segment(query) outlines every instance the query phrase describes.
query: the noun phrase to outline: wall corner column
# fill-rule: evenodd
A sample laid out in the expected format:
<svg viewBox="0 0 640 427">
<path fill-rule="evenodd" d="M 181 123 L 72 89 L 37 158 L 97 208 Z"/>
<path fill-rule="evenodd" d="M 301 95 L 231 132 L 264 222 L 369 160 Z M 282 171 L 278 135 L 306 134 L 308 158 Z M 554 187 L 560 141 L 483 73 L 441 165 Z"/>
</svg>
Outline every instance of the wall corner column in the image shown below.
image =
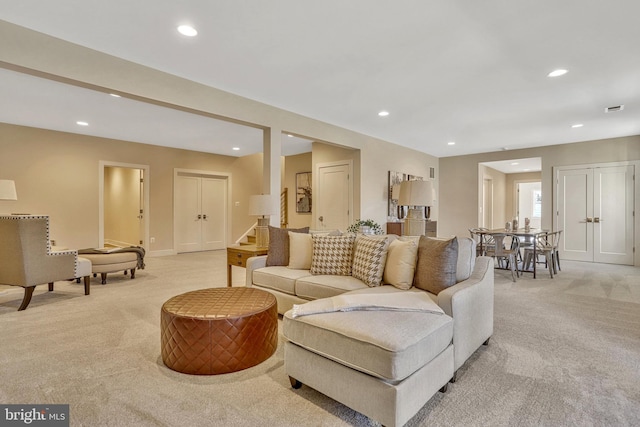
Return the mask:
<svg viewBox="0 0 640 427">
<path fill-rule="evenodd" d="M 270 216 L 269 224 L 278 228 L 280 224 L 280 205 L 281 177 L 281 170 L 282 134 L 281 130 L 272 127 L 264 130 L 263 135 L 263 193 L 272 195 L 274 202 L 274 214 Z"/>
</svg>

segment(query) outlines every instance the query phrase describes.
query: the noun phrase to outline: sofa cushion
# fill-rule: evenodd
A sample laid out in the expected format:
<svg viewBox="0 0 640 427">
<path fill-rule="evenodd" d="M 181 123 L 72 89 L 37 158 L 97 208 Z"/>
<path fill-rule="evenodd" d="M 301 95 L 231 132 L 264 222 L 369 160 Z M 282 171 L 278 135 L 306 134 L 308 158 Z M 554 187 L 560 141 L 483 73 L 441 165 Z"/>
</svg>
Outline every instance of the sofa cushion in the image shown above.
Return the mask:
<svg viewBox="0 0 640 427">
<path fill-rule="evenodd" d="M 303 269 L 308 270 L 311 268 L 312 248 L 312 238 L 310 234 L 304 233 L 289 232 L 289 262 L 288 267 L 294 269 Z"/>
<path fill-rule="evenodd" d="M 373 287 L 380 286 L 386 262 L 389 243 L 389 239 L 383 236 L 372 236 L 358 235 L 355 240 L 352 271 L 353 277 L 361 280 L 368 286 Z"/>
<path fill-rule="evenodd" d="M 310 273 L 316 275 L 351 275 L 352 271 L 352 265 L 353 249 L 356 235 L 350 234 L 339 236 L 326 236 L 312 235 L 313 248 Z"/>
<path fill-rule="evenodd" d="M 419 288 L 430 292 L 436 294 L 456 283 L 456 272 L 458 257 L 458 245 L 457 238 L 446 240 L 437 239 L 421 236 L 418 247 L 418 256 L 414 281 L 414 285 Z"/>
<path fill-rule="evenodd" d="M 328 275 L 310 275 L 297 279 L 295 285 L 295 291 L 296 295 L 302 298 L 311 300 L 335 296 L 351 290 L 362 289 L 368 289 L 368 286 L 360 280 L 350 276 Z"/>
<path fill-rule="evenodd" d="M 397 288 L 406 290 L 411 288 L 413 283 L 418 251 L 418 244 L 412 240 L 408 240 L 396 239 L 390 243 L 388 251 L 386 263 L 383 276 L 383 282 L 392 285 Z"/>
<path fill-rule="evenodd" d="M 269 226 L 269 242 L 266 262 L 266 266 L 287 266 L 289 263 L 289 239 L 288 232 L 308 233 L 310 227 L 306 227 L 297 229 L 292 229 L 280 228 Z"/>
<path fill-rule="evenodd" d="M 253 271 L 252 281 L 254 285 L 280 291 L 288 294 L 295 295 L 295 283 L 297 279 L 310 275 L 309 270 L 297 270 L 282 266 L 272 266 L 257 269 Z"/>
<path fill-rule="evenodd" d="M 359 371 L 390 381 L 400 381 L 419 369 L 443 351 L 451 344 L 453 333 L 453 319 L 445 314 L 436 314 L 424 312 L 378 311 L 355 311 L 318 314 L 292 318 L 292 310 L 285 313 L 283 323 L 283 334 L 286 339 L 300 346 Z"/>
</svg>

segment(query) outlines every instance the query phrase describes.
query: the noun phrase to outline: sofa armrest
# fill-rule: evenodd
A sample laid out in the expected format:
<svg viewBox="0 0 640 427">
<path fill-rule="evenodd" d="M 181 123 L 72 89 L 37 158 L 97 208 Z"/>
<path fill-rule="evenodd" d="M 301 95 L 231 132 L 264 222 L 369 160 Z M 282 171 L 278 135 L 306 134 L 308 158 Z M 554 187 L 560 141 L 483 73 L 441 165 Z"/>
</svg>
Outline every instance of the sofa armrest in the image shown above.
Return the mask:
<svg viewBox="0 0 640 427">
<path fill-rule="evenodd" d="M 474 270 L 469 278 L 440 292 L 437 297 L 438 304 L 445 312 L 454 319 L 454 331 L 453 335 L 454 353 L 454 369 L 456 370 L 486 341 L 493 335 L 494 307 L 494 278 L 493 259 L 489 257 L 478 257 L 475 262 Z"/>
<path fill-rule="evenodd" d="M 250 288 L 253 284 L 252 279 L 253 271 L 257 269 L 262 268 L 266 266 L 266 261 L 267 255 L 261 255 L 263 256 L 252 257 L 248 258 L 246 262 L 246 277 L 245 286 Z"/>
</svg>

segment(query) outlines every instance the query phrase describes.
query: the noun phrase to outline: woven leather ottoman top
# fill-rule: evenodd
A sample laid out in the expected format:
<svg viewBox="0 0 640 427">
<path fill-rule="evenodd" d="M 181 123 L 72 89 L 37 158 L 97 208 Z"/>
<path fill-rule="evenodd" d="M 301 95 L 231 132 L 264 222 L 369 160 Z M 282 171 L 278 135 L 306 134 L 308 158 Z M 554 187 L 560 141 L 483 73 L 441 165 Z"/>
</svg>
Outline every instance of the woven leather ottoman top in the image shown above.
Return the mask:
<svg viewBox="0 0 640 427">
<path fill-rule="evenodd" d="M 164 364 L 175 371 L 192 374 L 218 374 L 238 371 L 258 364 L 270 357 L 275 352 L 277 345 L 277 304 L 274 296 L 267 292 L 250 288 L 212 288 L 194 291 L 175 296 L 164 303 L 161 312 L 161 335 L 162 357 Z"/>
</svg>

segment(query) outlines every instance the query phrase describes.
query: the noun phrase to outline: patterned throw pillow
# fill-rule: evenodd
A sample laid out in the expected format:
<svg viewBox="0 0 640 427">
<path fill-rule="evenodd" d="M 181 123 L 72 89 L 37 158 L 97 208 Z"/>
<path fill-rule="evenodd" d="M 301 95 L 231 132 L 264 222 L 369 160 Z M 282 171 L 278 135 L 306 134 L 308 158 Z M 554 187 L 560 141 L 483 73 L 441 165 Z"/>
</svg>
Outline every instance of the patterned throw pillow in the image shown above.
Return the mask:
<svg viewBox="0 0 640 427">
<path fill-rule="evenodd" d="M 269 226 L 269 240 L 268 251 L 266 261 L 266 266 L 287 266 L 289 263 L 289 237 L 288 232 L 307 233 L 309 232 L 309 227 L 307 227 L 296 229 L 292 229 L 280 228 Z"/>
<path fill-rule="evenodd" d="M 418 247 L 418 256 L 414 281 L 414 286 L 432 293 L 436 294 L 456 283 L 456 275 L 458 252 L 458 246 L 457 237 L 450 240 L 442 240 L 421 236 Z"/>
<path fill-rule="evenodd" d="M 310 272 L 314 275 L 351 275 L 353 250 L 355 239 L 355 235 L 349 234 L 340 236 L 321 236 L 313 235 L 312 238 L 313 247 Z"/>
<path fill-rule="evenodd" d="M 353 277 L 361 280 L 370 287 L 380 286 L 382 280 L 388 248 L 388 238 L 382 237 L 358 236 L 355 243 L 352 272 Z"/>
</svg>

